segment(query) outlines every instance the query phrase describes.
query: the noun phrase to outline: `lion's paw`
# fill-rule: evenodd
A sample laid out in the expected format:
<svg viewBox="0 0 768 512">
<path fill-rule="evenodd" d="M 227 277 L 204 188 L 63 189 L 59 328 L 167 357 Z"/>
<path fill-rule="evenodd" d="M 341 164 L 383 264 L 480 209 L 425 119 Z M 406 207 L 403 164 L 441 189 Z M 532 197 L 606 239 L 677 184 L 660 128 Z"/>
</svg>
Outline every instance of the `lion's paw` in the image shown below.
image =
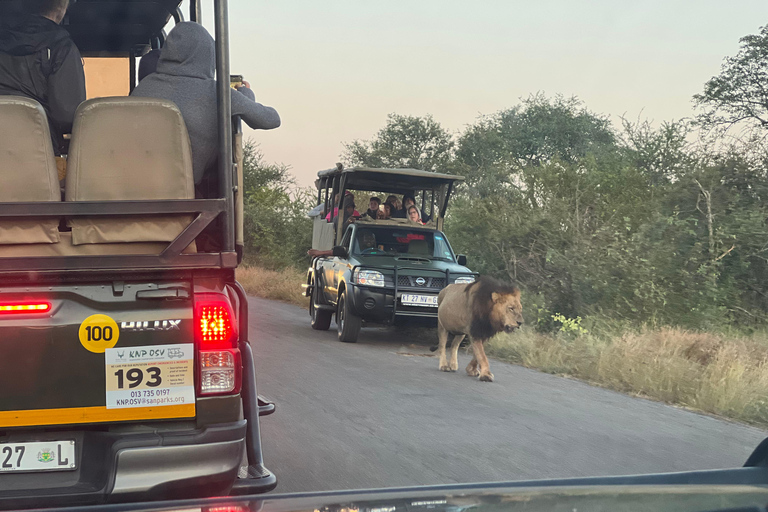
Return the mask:
<svg viewBox="0 0 768 512">
<path fill-rule="evenodd" d="M 455 371 L 448 365 L 442 365 L 439 367 L 440 371 L 446 372 L 450 372 Z"/>
<path fill-rule="evenodd" d="M 479 370 L 475 367 L 468 366 L 466 369 L 466 373 L 470 376 L 472 377 L 476 377 L 480 375 L 480 374 Z"/>
<path fill-rule="evenodd" d="M 479 375 L 478 379 L 480 380 L 478 381 L 489 382 L 493 382 L 494 377 L 492 373 L 490 371 Z"/>
<path fill-rule="evenodd" d="M 449 364 L 450 371 L 454 372 L 458 370 L 458 362 L 456 361 L 451 361 Z"/>
</svg>

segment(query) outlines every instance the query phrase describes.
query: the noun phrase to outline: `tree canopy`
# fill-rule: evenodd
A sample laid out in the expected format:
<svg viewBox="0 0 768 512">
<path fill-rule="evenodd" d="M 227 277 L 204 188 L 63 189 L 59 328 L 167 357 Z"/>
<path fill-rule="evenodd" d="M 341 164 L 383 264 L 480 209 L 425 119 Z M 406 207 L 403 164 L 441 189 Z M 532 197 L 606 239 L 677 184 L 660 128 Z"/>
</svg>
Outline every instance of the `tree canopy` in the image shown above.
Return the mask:
<svg viewBox="0 0 768 512">
<path fill-rule="evenodd" d="M 345 152 L 342 158 L 350 165 L 397 168 L 413 168 L 433 172 L 445 172 L 452 159 L 453 141 L 450 133 L 441 127 L 431 116 L 419 117 L 390 114 L 385 125 L 371 141 L 356 140 L 345 145 Z"/>
<path fill-rule="evenodd" d="M 746 36 L 740 39 L 741 47 L 736 56 L 725 58 L 720 74 L 706 82 L 703 93 L 694 96 L 695 105 L 702 110 L 697 119 L 700 124 L 707 128 L 729 128 L 737 124 L 764 129 L 768 129 L 768 25 L 761 29 L 759 34 Z"/>
</svg>

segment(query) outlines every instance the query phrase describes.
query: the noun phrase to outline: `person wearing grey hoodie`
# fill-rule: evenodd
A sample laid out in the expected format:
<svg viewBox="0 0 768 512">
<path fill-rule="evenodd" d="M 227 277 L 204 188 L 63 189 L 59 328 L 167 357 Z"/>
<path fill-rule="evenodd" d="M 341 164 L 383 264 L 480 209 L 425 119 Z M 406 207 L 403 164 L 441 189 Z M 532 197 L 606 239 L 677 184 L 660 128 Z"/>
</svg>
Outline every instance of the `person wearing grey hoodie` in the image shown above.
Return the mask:
<svg viewBox="0 0 768 512">
<path fill-rule="evenodd" d="M 132 96 L 171 100 L 178 106 L 186 123 L 191 141 L 195 184 L 200 185 L 204 179 L 215 185 L 215 172 L 218 154 L 217 103 L 215 72 L 215 41 L 203 26 L 193 22 L 183 22 L 176 25 L 167 37 L 158 61 L 156 71 L 143 79 L 132 92 Z M 232 89 L 232 115 L 239 115 L 247 125 L 254 129 L 273 129 L 280 126 L 280 117 L 275 109 L 256 102 L 245 94 Z"/>
</svg>

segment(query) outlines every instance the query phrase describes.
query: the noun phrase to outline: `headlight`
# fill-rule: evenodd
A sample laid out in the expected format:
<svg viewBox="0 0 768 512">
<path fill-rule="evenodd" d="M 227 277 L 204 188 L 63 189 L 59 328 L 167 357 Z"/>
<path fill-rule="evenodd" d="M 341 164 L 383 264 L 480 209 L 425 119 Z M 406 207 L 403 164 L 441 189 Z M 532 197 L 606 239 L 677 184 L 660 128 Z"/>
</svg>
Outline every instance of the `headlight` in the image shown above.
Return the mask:
<svg viewBox="0 0 768 512">
<path fill-rule="evenodd" d="M 453 282 L 456 284 L 470 284 L 475 282 L 475 277 L 473 276 L 463 276 L 456 278 L 457 279 Z"/>
<path fill-rule="evenodd" d="M 357 270 L 357 276 L 356 280 L 358 284 L 370 286 L 381 287 L 385 287 L 385 281 L 384 276 L 381 272 L 370 270 Z"/>
</svg>

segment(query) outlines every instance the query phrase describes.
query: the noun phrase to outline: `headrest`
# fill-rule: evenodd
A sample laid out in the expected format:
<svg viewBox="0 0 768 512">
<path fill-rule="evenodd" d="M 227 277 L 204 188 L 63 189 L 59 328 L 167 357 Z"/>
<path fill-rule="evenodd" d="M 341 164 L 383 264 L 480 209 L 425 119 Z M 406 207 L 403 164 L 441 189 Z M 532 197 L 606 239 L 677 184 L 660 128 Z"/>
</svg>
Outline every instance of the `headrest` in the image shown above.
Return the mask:
<svg viewBox="0 0 768 512">
<path fill-rule="evenodd" d="M 60 189 L 49 126 L 45 112 L 38 102 L 29 98 L 13 96 L 0 96 L 0 202 L 61 201 Z M 54 243 L 59 241 L 58 219 L 10 219 L 0 221 L 0 244 L 37 243 Z"/>
<path fill-rule="evenodd" d="M 191 150 L 188 132 L 180 111 L 173 102 L 150 98 L 121 97 L 93 99 L 82 103 L 76 112 L 66 180 L 66 201 L 194 199 L 194 187 Z M 72 219 L 69 223 L 73 228 L 73 244 L 93 243 L 171 241 L 188 225 L 191 217 L 167 215 L 139 219 L 129 218 Z"/>
</svg>

